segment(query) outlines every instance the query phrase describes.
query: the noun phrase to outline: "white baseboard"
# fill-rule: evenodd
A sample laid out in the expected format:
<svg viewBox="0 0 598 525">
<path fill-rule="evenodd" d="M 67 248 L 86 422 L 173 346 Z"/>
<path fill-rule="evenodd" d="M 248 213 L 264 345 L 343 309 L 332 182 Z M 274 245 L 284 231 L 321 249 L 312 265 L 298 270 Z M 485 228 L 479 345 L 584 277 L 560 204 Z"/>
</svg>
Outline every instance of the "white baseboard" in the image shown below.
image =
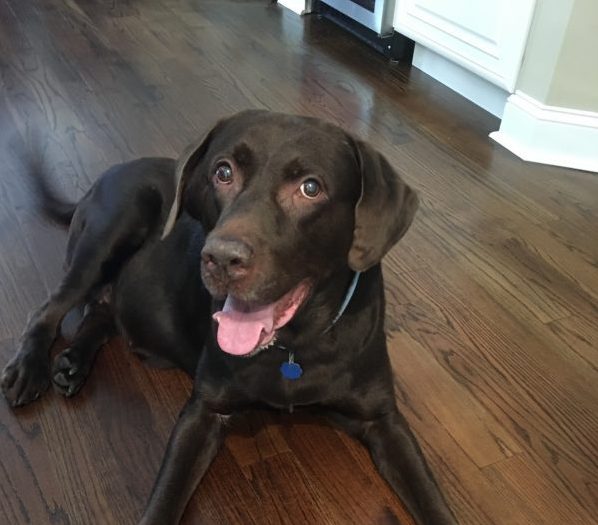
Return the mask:
<svg viewBox="0 0 598 525">
<path fill-rule="evenodd" d="M 497 117 L 501 119 L 509 93 L 501 88 L 427 48 L 416 43 L 413 58 L 413 65 L 432 77 Z"/>
<path fill-rule="evenodd" d="M 499 131 L 491 133 L 490 137 L 524 160 L 534 162 L 598 172 L 598 113 L 545 105 L 522 92 L 518 91 L 508 99 Z"/>
<path fill-rule="evenodd" d="M 277 3 L 285 7 L 298 14 L 303 14 L 306 4 L 305 0 L 278 0 Z"/>
</svg>

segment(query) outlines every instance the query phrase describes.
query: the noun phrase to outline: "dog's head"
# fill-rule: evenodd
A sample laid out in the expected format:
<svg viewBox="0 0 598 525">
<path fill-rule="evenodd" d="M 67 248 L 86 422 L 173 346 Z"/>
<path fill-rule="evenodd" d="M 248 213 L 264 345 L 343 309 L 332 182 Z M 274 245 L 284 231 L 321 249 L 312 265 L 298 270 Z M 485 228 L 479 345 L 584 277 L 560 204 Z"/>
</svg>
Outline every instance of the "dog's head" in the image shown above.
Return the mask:
<svg viewBox="0 0 598 525">
<path fill-rule="evenodd" d="M 202 252 L 201 268 L 204 283 L 214 297 L 226 300 L 223 311 L 216 314 L 219 325 L 218 341 L 223 350 L 241 356 L 270 343 L 276 330 L 288 323 L 314 288 L 340 270 L 364 271 L 378 263 L 384 255 L 407 231 L 417 207 L 417 197 L 379 153 L 335 126 L 317 119 L 257 111 L 246 111 L 220 122 L 197 144 L 191 145 L 182 155 L 177 166 L 177 192 L 163 235 L 170 233 L 183 205 L 190 215 L 200 220 L 209 234 Z"/>
</svg>

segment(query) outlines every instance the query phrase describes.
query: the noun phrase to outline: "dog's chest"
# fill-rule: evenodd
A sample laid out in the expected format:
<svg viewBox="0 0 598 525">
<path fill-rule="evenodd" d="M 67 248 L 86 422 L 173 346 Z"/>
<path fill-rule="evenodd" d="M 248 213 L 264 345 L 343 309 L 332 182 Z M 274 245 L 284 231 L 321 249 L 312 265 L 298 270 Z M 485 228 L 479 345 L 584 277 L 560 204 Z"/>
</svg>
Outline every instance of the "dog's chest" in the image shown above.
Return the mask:
<svg viewBox="0 0 598 525">
<path fill-rule="evenodd" d="M 313 357 L 306 357 L 301 351 L 293 352 L 291 356 L 288 350 L 273 348 L 266 351 L 270 353 L 253 366 L 249 366 L 239 372 L 235 377 L 235 383 L 237 388 L 248 401 L 262 403 L 275 408 L 291 409 L 296 406 L 323 404 L 335 398 L 338 392 L 348 391 L 352 375 L 341 367 L 334 367 Z"/>
</svg>

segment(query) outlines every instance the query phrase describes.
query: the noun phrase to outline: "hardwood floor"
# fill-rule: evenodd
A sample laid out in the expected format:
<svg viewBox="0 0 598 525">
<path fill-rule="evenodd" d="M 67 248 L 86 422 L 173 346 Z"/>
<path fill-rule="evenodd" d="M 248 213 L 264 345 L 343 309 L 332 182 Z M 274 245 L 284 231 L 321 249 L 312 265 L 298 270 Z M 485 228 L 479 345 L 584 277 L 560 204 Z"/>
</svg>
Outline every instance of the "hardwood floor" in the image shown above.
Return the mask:
<svg viewBox="0 0 598 525">
<path fill-rule="evenodd" d="M 385 260 L 389 348 L 395 372 L 398 402 L 411 424 L 461 524 L 598 524 L 598 175 L 524 163 L 487 138 L 499 121 L 416 70 L 391 64 L 326 21 L 299 17 L 266 2 L 167 0 L 48 0 L 40 1 L 0 0 L 0 367 L 8 360 L 29 313 L 60 279 L 66 236 L 43 221 L 31 202 L 18 152 L 37 135 L 55 179 L 66 195 L 79 198 L 101 170 L 114 163 L 144 155 L 176 155 L 219 117 L 252 106 L 319 116 L 340 124 L 377 145 L 420 193 L 422 205 L 412 230 Z M 116 341 L 101 353 L 92 376 L 80 395 L 67 401 L 51 391 L 38 402 L 14 412 L 0 401 L 0 522 L 13 524 L 135 524 L 155 477 L 170 430 L 191 386 L 182 372 L 145 368 Z M 233 431 L 191 502 L 184 523 L 243 524 L 251 523 L 384 524 L 409 523 L 404 509 L 375 472 L 364 448 L 311 415 L 255 412 Z"/>
</svg>

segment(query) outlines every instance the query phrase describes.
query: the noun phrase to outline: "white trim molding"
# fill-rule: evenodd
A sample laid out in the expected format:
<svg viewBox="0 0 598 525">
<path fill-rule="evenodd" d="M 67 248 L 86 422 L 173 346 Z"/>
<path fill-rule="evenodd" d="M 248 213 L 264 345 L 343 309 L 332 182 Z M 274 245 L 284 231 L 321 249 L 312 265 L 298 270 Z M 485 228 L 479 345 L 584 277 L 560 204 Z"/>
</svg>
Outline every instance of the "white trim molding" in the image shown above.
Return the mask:
<svg viewBox="0 0 598 525">
<path fill-rule="evenodd" d="M 598 172 L 598 113 L 560 107 L 544 105 L 521 91 L 517 91 L 507 99 L 500 130 L 490 134 L 491 138 L 524 160 L 534 162 Z"/>
<path fill-rule="evenodd" d="M 278 0 L 277 3 L 289 9 L 297 14 L 301 15 L 305 13 L 306 7 L 306 0 Z"/>
<path fill-rule="evenodd" d="M 412 65 L 497 117 L 502 118 L 504 109 L 509 93 L 503 89 L 452 61 L 417 43 L 416 42 L 413 57 Z"/>
</svg>

